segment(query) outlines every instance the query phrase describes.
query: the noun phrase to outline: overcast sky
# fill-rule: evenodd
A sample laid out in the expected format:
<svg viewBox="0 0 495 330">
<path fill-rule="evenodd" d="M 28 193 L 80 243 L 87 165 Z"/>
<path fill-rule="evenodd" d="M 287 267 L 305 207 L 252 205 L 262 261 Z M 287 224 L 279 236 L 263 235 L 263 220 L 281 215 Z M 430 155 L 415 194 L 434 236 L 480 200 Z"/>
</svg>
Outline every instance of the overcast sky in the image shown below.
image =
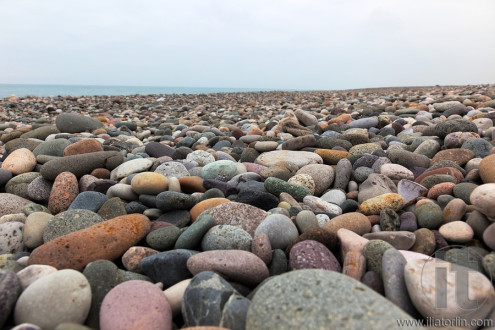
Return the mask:
<svg viewBox="0 0 495 330">
<path fill-rule="evenodd" d="M 495 0 L 216 0 L 172 1 L 160 0 L 87 0 L 81 1 L 59 0 L 0 0 L 0 83 L 123 85 L 262 88 L 287 89 L 338 89 L 368 87 L 495 83 Z"/>
</svg>

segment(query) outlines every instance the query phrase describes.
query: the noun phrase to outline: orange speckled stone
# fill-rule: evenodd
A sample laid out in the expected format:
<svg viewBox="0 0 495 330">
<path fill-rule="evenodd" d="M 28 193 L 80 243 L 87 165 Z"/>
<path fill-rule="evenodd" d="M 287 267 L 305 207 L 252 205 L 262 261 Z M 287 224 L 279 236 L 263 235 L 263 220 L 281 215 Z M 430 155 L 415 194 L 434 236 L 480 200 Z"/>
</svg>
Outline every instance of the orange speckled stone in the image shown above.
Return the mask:
<svg viewBox="0 0 495 330">
<path fill-rule="evenodd" d="M 349 156 L 350 154 L 349 152 L 345 151 L 326 149 L 319 149 L 315 150 L 316 155 L 317 154 L 322 158 L 325 164 L 331 165 L 335 165 L 339 162 L 338 161 Z"/>
<path fill-rule="evenodd" d="M 449 160 L 454 162 L 460 166 L 464 166 L 468 161 L 474 158 L 474 152 L 468 149 L 452 148 L 453 149 L 448 149 L 440 151 L 432 158 L 430 165 L 431 166 L 438 162 L 442 161 Z"/>
<path fill-rule="evenodd" d="M 50 195 L 48 204 L 48 208 L 53 215 L 57 214 L 61 212 L 66 211 L 74 199 L 78 196 L 79 192 L 78 180 L 75 175 L 70 172 L 62 172 L 55 178 Z"/>
<path fill-rule="evenodd" d="M 64 156 L 68 156 L 73 155 L 89 153 L 95 152 L 104 151 L 102 144 L 95 139 L 87 138 L 89 139 L 83 139 L 67 146 L 64 150 Z"/>
<path fill-rule="evenodd" d="M 179 178 L 179 182 L 181 186 L 181 190 L 185 193 L 192 194 L 190 193 L 199 192 L 205 192 L 206 190 L 204 186 L 203 185 L 203 180 L 201 177 L 197 176 L 186 176 L 188 177 L 183 177 Z"/>
<path fill-rule="evenodd" d="M 248 135 L 263 135 L 263 131 L 261 129 L 254 127 L 256 128 L 252 128 L 247 134 Z"/>
<path fill-rule="evenodd" d="M 328 124 L 335 124 L 333 123 L 340 125 L 344 124 L 351 120 L 353 120 L 352 119 L 351 115 L 347 114 L 341 114 L 339 116 L 328 121 Z"/>
<path fill-rule="evenodd" d="M 400 195 L 395 193 L 385 193 L 387 194 L 380 195 L 369 199 L 362 203 L 359 207 L 359 211 L 365 215 L 369 215 L 380 214 L 381 210 L 388 209 L 392 209 L 395 211 L 399 210 L 404 206 L 405 202 L 404 198 Z"/>
<path fill-rule="evenodd" d="M 28 265 L 37 264 L 41 264 L 50 265 L 58 269 L 64 269 L 68 268 L 81 271 L 89 262 L 101 259 L 112 260 L 119 258 L 123 253 L 142 239 L 148 232 L 150 228 L 150 221 L 146 216 L 139 214 L 131 214 L 114 218 L 94 225 L 67 235 L 61 236 L 38 247 L 31 254 L 28 261 Z"/>
<path fill-rule="evenodd" d="M 213 208 L 221 204 L 231 202 L 229 199 L 223 198 L 211 198 L 200 202 L 193 207 L 190 211 L 191 217 L 192 222 L 194 222 L 202 212 L 206 211 L 205 210 Z"/>
</svg>

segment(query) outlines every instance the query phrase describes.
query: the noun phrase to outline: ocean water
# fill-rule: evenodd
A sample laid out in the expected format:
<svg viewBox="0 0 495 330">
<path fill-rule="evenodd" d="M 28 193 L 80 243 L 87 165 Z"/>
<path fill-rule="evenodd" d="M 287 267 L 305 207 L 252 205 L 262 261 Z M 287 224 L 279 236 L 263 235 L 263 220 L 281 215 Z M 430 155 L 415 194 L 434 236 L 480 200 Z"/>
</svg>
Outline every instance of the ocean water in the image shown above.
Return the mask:
<svg viewBox="0 0 495 330">
<path fill-rule="evenodd" d="M 47 85 L 25 84 L 0 84 L 0 98 L 9 97 L 12 95 L 16 95 L 20 97 L 27 96 L 63 96 L 102 95 L 109 95 L 160 94 L 191 94 L 214 93 L 246 92 L 265 91 L 269 91 L 269 89 L 239 88 L 223 88 L 201 87 L 171 87 L 137 86 L 115 86 L 81 85 Z"/>
</svg>

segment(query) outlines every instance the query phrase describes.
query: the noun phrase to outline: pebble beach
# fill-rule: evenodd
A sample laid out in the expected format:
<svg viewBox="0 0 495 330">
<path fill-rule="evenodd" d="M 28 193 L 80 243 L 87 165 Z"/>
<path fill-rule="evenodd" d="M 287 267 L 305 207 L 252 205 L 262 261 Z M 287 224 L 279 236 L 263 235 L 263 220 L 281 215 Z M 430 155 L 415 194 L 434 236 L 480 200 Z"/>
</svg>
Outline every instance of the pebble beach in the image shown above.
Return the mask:
<svg viewBox="0 0 495 330">
<path fill-rule="evenodd" d="M 32 330 L 137 329 L 424 329 L 495 329 L 495 85 L 385 88 L 331 91 L 102 96 L 7 97 L 0 100 L 0 329 Z"/>
</svg>

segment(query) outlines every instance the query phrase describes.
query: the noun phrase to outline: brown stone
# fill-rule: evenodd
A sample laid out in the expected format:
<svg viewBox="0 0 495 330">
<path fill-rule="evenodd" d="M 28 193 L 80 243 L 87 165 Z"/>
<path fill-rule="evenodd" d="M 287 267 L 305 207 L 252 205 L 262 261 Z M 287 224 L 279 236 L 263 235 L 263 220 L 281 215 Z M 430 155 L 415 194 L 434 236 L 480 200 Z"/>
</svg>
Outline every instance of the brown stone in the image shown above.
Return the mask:
<svg viewBox="0 0 495 330">
<path fill-rule="evenodd" d="M 344 228 L 354 232 L 360 235 L 362 235 L 371 231 L 371 225 L 367 217 L 361 213 L 357 212 L 350 212 L 338 216 L 332 219 L 323 226 L 323 229 L 333 233 L 336 235 L 339 229 Z"/>
<path fill-rule="evenodd" d="M 348 251 L 344 258 L 343 270 L 343 274 L 351 277 L 359 281 L 360 281 L 365 272 L 366 268 L 366 261 L 363 255 L 359 252 L 353 251 Z"/>
<path fill-rule="evenodd" d="M 438 162 L 443 161 L 449 160 L 454 162 L 460 166 L 463 166 L 470 160 L 474 157 L 474 152 L 468 149 L 454 148 L 452 149 L 448 149 L 440 151 L 435 155 L 431 161 L 430 166 Z"/>
<path fill-rule="evenodd" d="M 462 173 L 457 169 L 452 167 L 444 167 L 440 168 L 425 172 L 418 176 L 415 180 L 416 183 L 420 183 L 421 181 L 427 177 L 432 175 L 436 175 L 440 174 L 449 175 L 455 178 L 457 182 L 460 182 L 464 177 Z"/>
<path fill-rule="evenodd" d="M 349 156 L 350 154 L 349 152 L 345 151 L 326 149 L 319 149 L 315 150 L 316 155 L 317 154 L 322 158 L 325 164 L 331 165 L 335 165 L 339 162 L 338 161 Z"/>
<path fill-rule="evenodd" d="M 78 181 L 75 175 L 70 172 L 61 172 L 56 178 L 54 182 L 51 190 L 48 204 L 48 208 L 54 215 L 67 210 L 71 203 L 76 198 L 79 193 L 79 188 Z"/>
<path fill-rule="evenodd" d="M 64 150 L 64 156 L 67 156 L 81 154 L 96 152 L 104 151 L 103 148 L 102 144 L 95 139 L 89 138 L 85 139 L 83 139 L 67 146 Z"/>
<path fill-rule="evenodd" d="M 40 246 L 33 251 L 29 257 L 28 264 L 43 264 L 50 265 L 58 269 L 62 269 L 69 268 L 81 271 L 87 264 L 98 259 L 113 260 L 119 257 L 128 249 L 133 246 L 143 238 L 148 232 L 150 228 L 150 221 L 146 216 L 139 214 L 132 214 L 114 218 L 94 225 L 84 229 L 59 237 Z"/>
<path fill-rule="evenodd" d="M 203 180 L 201 177 L 197 176 L 185 176 L 187 177 L 183 177 L 179 178 L 179 182 L 181 187 L 182 192 L 190 194 L 196 192 L 204 192 L 207 190 L 206 189 L 203 185 Z"/>
</svg>

